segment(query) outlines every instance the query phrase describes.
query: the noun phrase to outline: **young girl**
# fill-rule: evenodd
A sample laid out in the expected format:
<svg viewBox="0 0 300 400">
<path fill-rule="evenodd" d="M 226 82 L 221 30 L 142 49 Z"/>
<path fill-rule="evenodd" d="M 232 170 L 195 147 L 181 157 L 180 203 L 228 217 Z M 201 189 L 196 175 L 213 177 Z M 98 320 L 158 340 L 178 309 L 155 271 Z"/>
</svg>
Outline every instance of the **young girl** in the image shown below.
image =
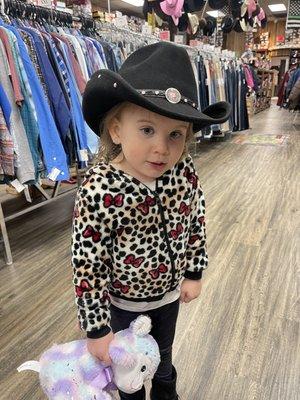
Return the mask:
<svg viewBox="0 0 300 400">
<path fill-rule="evenodd" d="M 101 161 L 89 171 L 78 193 L 74 214 L 72 258 L 78 315 L 81 326 L 87 333 L 89 351 L 104 362 L 110 363 L 108 347 L 113 337 L 113 333 L 125 328 L 140 314 L 148 314 L 152 320 L 152 334 L 160 347 L 161 363 L 152 382 L 151 400 L 175 400 L 179 398 L 176 389 L 176 371 L 172 363 L 172 347 L 180 301 L 187 303 L 198 297 L 201 291 L 202 272 L 207 266 L 205 226 L 205 205 L 202 191 L 192 159 L 187 153 L 187 145 L 193 133 L 208 125 L 222 123 L 229 118 L 230 106 L 223 102 L 212 105 L 202 112 L 197 109 L 197 87 L 192 67 L 187 52 L 179 46 L 164 42 L 140 48 L 126 60 L 118 74 L 107 70 L 101 70 L 94 74 L 87 85 L 83 100 L 83 111 L 87 123 L 101 138 Z M 145 400 L 145 388 L 131 395 L 120 393 L 121 400 Z"/>
</svg>

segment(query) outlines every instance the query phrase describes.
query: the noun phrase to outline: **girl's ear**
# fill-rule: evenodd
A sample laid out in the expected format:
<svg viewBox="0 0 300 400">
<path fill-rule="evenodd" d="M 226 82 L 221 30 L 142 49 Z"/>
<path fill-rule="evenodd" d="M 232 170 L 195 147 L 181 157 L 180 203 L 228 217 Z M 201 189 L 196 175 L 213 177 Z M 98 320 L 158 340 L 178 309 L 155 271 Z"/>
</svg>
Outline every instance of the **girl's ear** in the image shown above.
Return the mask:
<svg viewBox="0 0 300 400">
<path fill-rule="evenodd" d="M 108 126 L 108 130 L 112 140 L 114 144 L 119 144 L 121 143 L 120 136 L 120 122 L 115 116 L 110 122 Z"/>
</svg>

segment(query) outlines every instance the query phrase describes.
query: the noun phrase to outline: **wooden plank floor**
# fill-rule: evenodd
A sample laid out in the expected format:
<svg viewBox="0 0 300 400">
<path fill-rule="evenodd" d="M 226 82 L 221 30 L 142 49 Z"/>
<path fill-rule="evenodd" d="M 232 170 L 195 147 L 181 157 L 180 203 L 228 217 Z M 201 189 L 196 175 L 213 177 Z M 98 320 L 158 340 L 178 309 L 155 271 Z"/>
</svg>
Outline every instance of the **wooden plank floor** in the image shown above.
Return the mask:
<svg viewBox="0 0 300 400">
<path fill-rule="evenodd" d="M 280 146 L 270 145 L 236 144 L 234 140 L 221 143 L 202 145 L 197 165 L 207 201 L 208 237 L 210 265 L 204 276 L 202 294 L 198 300 L 181 308 L 174 350 L 174 357 L 179 377 L 178 389 L 183 400 L 300 400 L 300 337 L 299 333 L 300 307 L 299 295 L 300 193 L 300 116 L 296 128 L 292 124 L 293 117 L 286 111 L 273 108 L 254 117 L 253 129 L 237 135 L 270 134 L 288 134 L 288 141 Z M 17 373 L 16 368 L 25 361 L 38 358 L 41 352 L 53 343 L 72 340 L 81 336 L 77 329 L 71 282 L 70 253 L 70 229 L 73 200 L 72 195 L 10 223 L 8 227 L 15 264 L 7 268 L 2 259 L 0 266 L 0 400 L 39 400 L 44 398 L 35 373 Z"/>
</svg>

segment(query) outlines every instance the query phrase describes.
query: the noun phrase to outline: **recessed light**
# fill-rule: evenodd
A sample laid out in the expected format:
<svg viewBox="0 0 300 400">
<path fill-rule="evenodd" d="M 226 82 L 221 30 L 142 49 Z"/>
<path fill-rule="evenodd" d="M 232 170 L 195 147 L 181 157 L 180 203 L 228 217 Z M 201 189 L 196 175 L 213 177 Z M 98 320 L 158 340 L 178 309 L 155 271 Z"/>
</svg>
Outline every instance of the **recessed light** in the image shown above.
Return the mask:
<svg viewBox="0 0 300 400">
<path fill-rule="evenodd" d="M 137 7 L 142 7 L 144 3 L 144 0 L 122 0 L 122 1 Z"/>
<path fill-rule="evenodd" d="M 207 11 L 207 14 L 215 18 L 222 17 L 226 16 L 225 15 L 222 11 L 218 10 L 213 10 L 215 11 Z"/>
<path fill-rule="evenodd" d="M 273 12 L 279 12 L 286 11 L 286 7 L 285 4 L 281 3 L 280 4 L 276 4 L 268 5 L 269 9 Z"/>
</svg>

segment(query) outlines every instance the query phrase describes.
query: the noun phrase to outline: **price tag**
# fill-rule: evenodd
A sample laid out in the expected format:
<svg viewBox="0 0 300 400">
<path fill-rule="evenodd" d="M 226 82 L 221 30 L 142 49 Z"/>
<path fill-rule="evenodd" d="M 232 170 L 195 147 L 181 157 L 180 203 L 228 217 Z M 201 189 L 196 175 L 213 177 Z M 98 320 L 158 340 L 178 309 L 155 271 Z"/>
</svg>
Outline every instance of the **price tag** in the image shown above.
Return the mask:
<svg viewBox="0 0 300 400">
<path fill-rule="evenodd" d="M 27 201 L 28 202 L 32 203 L 32 201 L 28 186 L 29 185 L 25 185 L 24 189 L 25 189 L 24 191 L 25 197 Z"/>
<path fill-rule="evenodd" d="M 56 180 L 61 171 L 55 167 L 53 167 L 49 175 L 48 176 L 49 179 L 53 181 L 57 181 Z"/>
<path fill-rule="evenodd" d="M 185 40 L 184 42 L 184 36 L 182 35 L 174 35 L 174 42 L 177 44 L 184 44 Z"/>
<path fill-rule="evenodd" d="M 81 149 L 80 152 L 80 161 L 85 162 L 89 161 L 88 160 L 88 153 L 87 149 Z"/>
<path fill-rule="evenodd" d="M 18 193 L 21 193 L 25 188 L 25 186 L 24 185 L 20 183 L 18 179 L 14 179 L 16 180 L 10 182 L 11 185 L 16 189 Z"/>
<path fill-rule="evenodd" d="M 40 4 L 37 4 L 43 7 L 52 8 L 52 1 L 50 0 L 39 0 L 38 3 Z"/>
<path fill-rule="evenodd" d="M 160 39 L 166 41 L 170 41 L 170 31 L 161 31 L 160 34 Z"/>
</svg>

